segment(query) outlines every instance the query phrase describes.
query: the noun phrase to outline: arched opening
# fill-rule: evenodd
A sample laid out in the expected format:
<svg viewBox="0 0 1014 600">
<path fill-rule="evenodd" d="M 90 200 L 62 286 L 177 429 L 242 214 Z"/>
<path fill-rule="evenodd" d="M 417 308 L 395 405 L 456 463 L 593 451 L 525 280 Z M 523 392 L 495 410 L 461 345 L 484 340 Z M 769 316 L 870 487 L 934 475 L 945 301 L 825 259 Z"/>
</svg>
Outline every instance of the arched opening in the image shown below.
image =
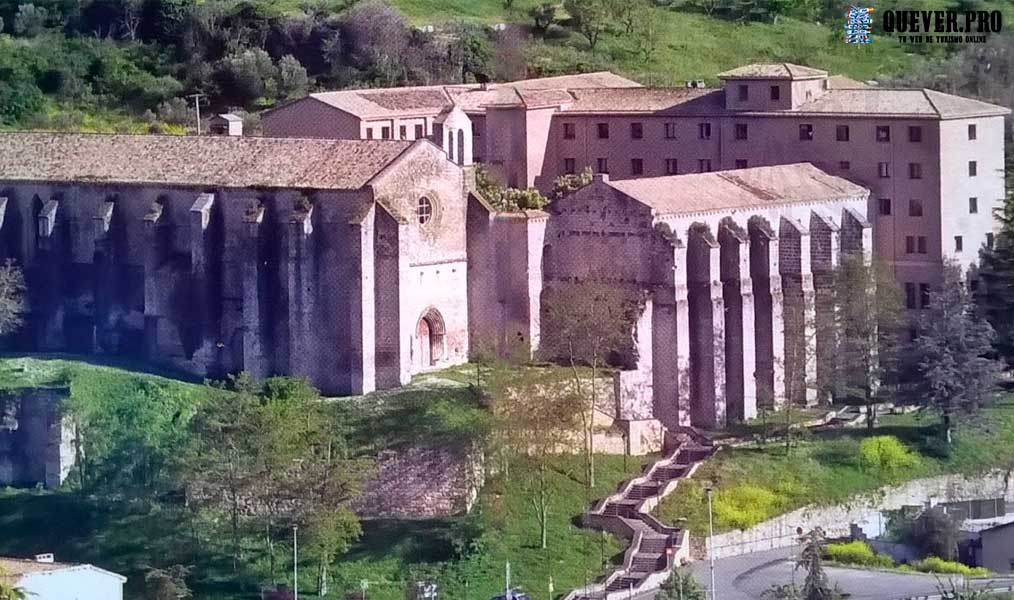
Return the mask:
<svg viewBox="0 0 1014 600">
<path fill-rule="evenodd" d="M 457 136 L 457 144 L 455 154 L 455 162 L 459 165 L 465 165 L 465 139 L 464 130 L 458 129 L 456 134 Z"/>
<path fill-rule="evenodd" d="M 416 371 L 430 368 L 437 365 L 444 357 L 444 349 L 445 327 L 443 319 L 439 312 L 434 308 L 428 308 L 417 322 L 412 347 L 412 360 Z"/>
</svg>

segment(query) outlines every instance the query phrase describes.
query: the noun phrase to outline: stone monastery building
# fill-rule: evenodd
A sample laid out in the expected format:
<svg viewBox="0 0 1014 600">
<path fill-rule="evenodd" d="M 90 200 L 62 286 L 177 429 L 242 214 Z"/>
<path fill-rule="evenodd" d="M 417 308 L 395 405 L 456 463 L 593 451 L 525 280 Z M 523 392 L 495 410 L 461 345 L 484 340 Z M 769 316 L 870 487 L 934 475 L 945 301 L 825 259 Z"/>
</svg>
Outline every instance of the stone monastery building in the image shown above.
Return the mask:
<svg viewBox="0 0 1014 600">
<path fill-rule="evenodd" d="M 522 342 L 538 347 L 547 290 L 576 281 L 600 281 L 644 298 L 634 333 L 637 363 L 615 375 L 616 417 L 633 431 L 656 425 L 709 427 L 755 415 L 758 404 L 815 401 L 821 355 L 831 347 L 818 324 L 834 315 L 830 273 L 842 256 L 880 257 L 893 266 L 912 310 L 918 310 L 948 256 L 970 264 L 994 227 L 991 214 L 1003 196 L 1003 107 L 931 91 L 871 88 L 803 66 L 754 64 L 722 74 L 724 88 L 650 89 L 606 72 L 482 86 L 438 86 L 320 93 L 269 111 L 262 120 L 267 137 L 217 136 L 191 137 L 22 133 L 0 134 L 0 253 L 26 266 L 32 311 L 27 325 L 11 343 L 27 349 L 134 354 L 212 377 L 235 371 L 304 376 L 328 394 L 354 394 L 406 384 L 412 374 L 464 361 L 475 348 Z M 476 159 L 506 184 L 550 189 L 556 176 L 590 166 L 598 173 L 591 184 L 539 211 L 496 213 L 474 189 Z"/>
</svg>

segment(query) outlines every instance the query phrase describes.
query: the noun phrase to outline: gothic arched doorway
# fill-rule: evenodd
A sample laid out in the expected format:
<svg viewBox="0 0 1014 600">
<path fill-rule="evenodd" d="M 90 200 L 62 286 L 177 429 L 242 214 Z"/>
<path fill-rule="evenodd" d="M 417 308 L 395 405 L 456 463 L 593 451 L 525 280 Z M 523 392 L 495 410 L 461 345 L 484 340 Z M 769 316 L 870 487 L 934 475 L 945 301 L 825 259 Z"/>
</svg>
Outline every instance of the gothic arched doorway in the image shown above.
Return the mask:
<svg viewBox="0 0 1014 600">
<path fill-rule="evenodd" d="M 435 308 L 428 308 L 417 322 L 412 347 L 412 359 L 415 372 L 436 366 L 443 357 L 444 349 L 445 326 L 442 316 Z"/>
</svg>

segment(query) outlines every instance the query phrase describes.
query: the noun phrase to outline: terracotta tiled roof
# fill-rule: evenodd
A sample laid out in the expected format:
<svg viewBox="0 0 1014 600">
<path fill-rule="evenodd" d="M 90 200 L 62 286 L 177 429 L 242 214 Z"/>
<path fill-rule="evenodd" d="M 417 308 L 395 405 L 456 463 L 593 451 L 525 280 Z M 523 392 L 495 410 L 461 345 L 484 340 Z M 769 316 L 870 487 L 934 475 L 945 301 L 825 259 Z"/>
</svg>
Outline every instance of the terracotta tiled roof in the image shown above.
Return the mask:
<svg viewBox="0 0 1014 600">
<path fill-rule="evenodd" d="M 68 563 L 46 562 L 39 562 L 35 560 L 4 557 L 0 557 L 0 570 L 7 578 L 17 578 L 25 574 L 64 570 L 76 566 Z"/>
<path fill-rule="evenodd" d="M 29 133 L 0 133 L 0 180 L 79 181 L 198 186 L 336 189 L 358 189 L 399 156 L 413 142 L 369 140 L 337 140 L 214 136 L 174 136 Z"/>
<path fill-rule="evenodd" d="M 688 214 L 711 211 L 753 208 L 762 206 L 867 196 L 868 190 L 844 179 L 829 175 L 809 163 L 792 164 L 706 173 L 612 181 L 608 184 L 626 195 L 653 208 L 659 214 Z"/>
<path fill-rule="evenodd" d="M 789 63 L 753 63 L 717 74 L 720 79 L 802 79 L 827 77 L 826 71 Z"/>
<path fill-rule="evenodd" d="M 687 105 L 692 103 L 694 108 L 713 110 L 722 110 L 724 106 L 724 97 L 721 90 L 698 88 L 632 88 L 628 89 L 598 89 L 576 90 L 571 92 L 575 100 L 567 107 L 566 112 L 612 113 L 635 112 L 662 112 L 679 107 L 688 108 Z"/>
<path fill-rule="evenodd" d="M 861 89 L 870 87 L 867 84 L 842 75 L 833 75 L 828 78 L 830 89 Z"/>
<path fill-rule="evenodd" d="M 591 88 L 618 88 L 641 87 L 639 83 L 607 71 L 556 76 L 521 80 L 505 84 L 527 90 L 546 89 L 564 89 L 569 90 Z"/>
<path fill-rule="evenodd" d="M 893 116 L 923 116 L 945 118 L 953 118 L 1010 114 L 1010 109 L 979 101 L 925 89 L 890 89 L 871 87 L 856 89 L 832 89 L 816 99 L 801 106 L 793 112 Z"/>
</svg>

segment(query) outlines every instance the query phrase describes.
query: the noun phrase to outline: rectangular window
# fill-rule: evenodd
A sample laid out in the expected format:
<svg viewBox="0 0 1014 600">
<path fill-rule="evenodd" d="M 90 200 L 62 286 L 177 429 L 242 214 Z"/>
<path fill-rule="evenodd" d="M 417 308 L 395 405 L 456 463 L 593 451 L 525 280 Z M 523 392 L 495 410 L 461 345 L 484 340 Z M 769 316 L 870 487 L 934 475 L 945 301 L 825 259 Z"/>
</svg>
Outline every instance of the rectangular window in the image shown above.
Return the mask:
<svg viewBox="0 0 1014 600">
<path fill-rule="evenodd" d="M 606 158 L 597 158 L 597 173 L 608 173 L 608 162 Z"/>
<path fill-rule="evenodd" d="M 399 127 L 399 139 L 403 140 L 407 139 L 407 126 L 403 125 L 402 125 L 400 126 Z"/>
<path fill-rule="evenodd" d="M 840 161 L 839 164 L 839 168 L 842 170 L 850 170 L 850 161 Z"/>
<path fill-rule="evenodd" d="M 576 162 L 574 158 L 564 158 L 564 170 L 565 174 L 576 174 Z"/>
<path fill-rule="evenodd" d="M 366 130 L 367 137 L 366 139 L 370 140 L 374 139 L 374 131 L 371 127 Z"/>
<path fill-rule="evenodd" d="M 891 178 L 890 167 L 890 162 L 879 162 L 878 165 L 878 176 L 881 178 Z"/>
<path fill-rule="evenodd" d="M 814 133 L 813 126 L 812 124 L 799 124 L 799 139 L 802 141 L 812 141 Z"/>
<path fill-rule="evenodd" d="M 923 206 L 921 200 L 917 199 L 909 199 L 909 217 L 923 217 Z"/>
<path fill-rule="evenodd" d="M 908 126 L 909 141 L 913 143 L 920 143 L 922 140 L 922 126 Z"/>
<path fill-rule="evenodd" d="M 748 140 L 748 128 L 747 124 L 743 123 L 736 123 L 735 126 L 735 140 Z"/>
<path fill-rule="evenodd" d="M 703 122 L 699 124 L 699 138 L 707 140 L 711 138 L 711 123 Z"/>
<path fill-rule="evenodd" d="M 993 247 L 994 239 L 994 234 L 990 232 L 986 234 L 986 246 L 987 248 L 991 248 Z"/>
<path fill-rule="evenodd" d="M 770 88 L 770 99 L 776 101 L 780 99 L 780 86 L 776 85 L 772 85 Z"/>
<path fill-rule="evenodd" d="M 563 123 L 563 135 L 564 139 L 576 139 L 576 127 L 574 123 Z"/>
<path fill-rule="evenodd" d="M 639 175 L 643 174 L 643 160 L 639 158 L 631 159 L 631 175 Z"/>
<path fill-rule="evenodd" d="M 423 138 L 425 134 L 424 131 L 424 125 L 418 124 L 414 126 L 415 132 L 415 139 L 419 139 Z"/>
<path fill-rule="evenodd" d="M 699 172 L 703 173 L 705 172 L 709 172 L 712 170 L 711 163 L 711 159 L 699 159 L 698 164 L 699 162 Z"/>
<path fill-rule="evenodd" d="M 747 159 L 736 159 L 735 162 L 735 168 L 738 169 L 743 169 L 748 168 L 748 163 Z"/>
<path fill-rule="evenodd" d="M 878 202 L 879 210 L 879 215 L 891 215 L 891 198 L 880 198 Z"/>
<path fill-rule="evenodd" d="M 930 303 L 930 289 L 929 284 L 923 283 L 919 283 L 920 308 L 925 309 L 929 307 Z"/>
<path fill-rule="evenodd" d="M 391 128 L 386 126 L 381 128 L 381 138 L 385 140 L 390 139 L 391 137 Z"/>
<path fill-rule="evenodd" d="M 597 123 L 597 137 L 600 139 L 609 139 L 609 123 Z"/>
<path fill-rule="evenodd" d="M 968 140 L 977 140 L 977 126 L 974 124 L 968 124 Z"/>
<path fill-rule="evenodd" d="M 916 285 L 913 283 L 905 283 L 906 308 L 911 309 L 917 309 L 917 296 Z"/>
<path fill-rule="evenodd" d="M 909 179 L 922 179 L 922 167 L 921 163 L 909 163 Z"/>
<path fill-rule="evenodd" d="M 978 208 L 977 197 L 970 197 L 968 200 L 968 209 L 970 214 L 978 214 Z"/>
<path fill-rule="evenodd" d="M 977 176 L 977 161 L 968 161 L 968 172 L 969 176 Z"/>
<path fill-rule="evenodd" d="M 643 124 L 640 122 L 634 122 L 630 124 L 630 135 L 632 139 L 643 139 Z"/>
<path fill-rule="evenodd" d="M 876 142 L 890 142 L 891 137 L 890 126 L 876 126 Z"/>
<path fill-rule="evenodd" d="M 915 253 L 915 236 L 906 236 L 905 241 L 905 250 L 906 254 L 911 254 Z"/>
<path fill-rule="evenodd" d="M 739 101 L 747 101 L 749 97 L 749 86 L 741 83 L 738 87 L 738 97 Z"/>
<path fill-rule="evenodd" d="M 676 122 L 666 122 L 664 129 L 664 134 L 666 139 L 676 139 Z"/>
<path fill-rule="evenodd" d="M 665 160 L 666 166 L 666 174 L 673 175 L 678 174 L 678 164 L 677 159 L 673 158 L 669 158 Z"/>
<path fill-rule="evenodd" d="M 954 236 L 954 252 L 963 252 L 963 236 Z"/>
<path fill-rule="evenodd" d="M 918 236 L 917 238 L 918 254 L 927 254 L 927 238 L 924 236 Z"/>
<path fill-rule="evenodd" d="M 850 129 L 848 125 L 838 125 L 836 128 L 836 140 L 842 142 L 846 142 L 850 140 Z"/>
</svg>

